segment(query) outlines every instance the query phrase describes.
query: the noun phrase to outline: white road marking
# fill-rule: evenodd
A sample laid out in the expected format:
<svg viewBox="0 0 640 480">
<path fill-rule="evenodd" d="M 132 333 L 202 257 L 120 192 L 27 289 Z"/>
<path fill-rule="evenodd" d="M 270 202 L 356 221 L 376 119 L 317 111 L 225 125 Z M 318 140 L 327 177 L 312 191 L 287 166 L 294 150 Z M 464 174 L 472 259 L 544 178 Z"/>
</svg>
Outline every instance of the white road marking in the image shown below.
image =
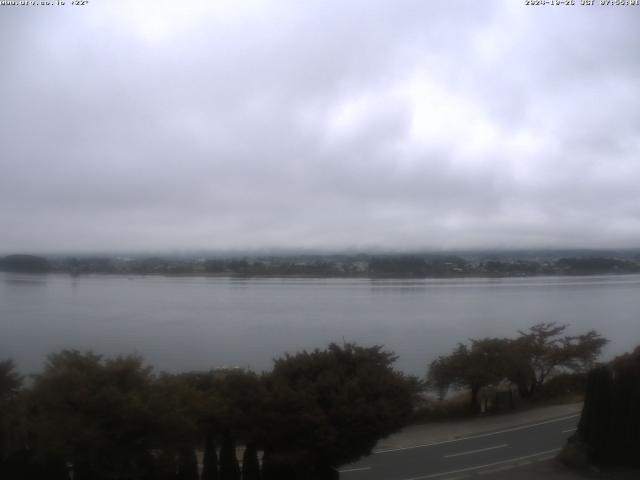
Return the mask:
<svg viewBox="0 0 640 480">
<path fill-rule="evenodd" d="M 534 461 L 538 462 L 544 462 L 550 460 L 552 460 L 555 456 L 556 455 L 551 455 L 549 456 L 538 458 Z"/>
<path fill-rule="evenodd" d="M 539 426 L 562 421 L 581 416 L 579 414 L 575 414 L 567 416 L 537 423 L 510 428 L 499 431 L 475 435 L 454 439 L 417 445 L 407 447 L 384 449 L 378 450 L 372 453 L 374 454 L 378 454 L 422 448 L 445 444 L 468 440 L 473 439 L 482 438 L 525 429 L 532 428 Z"/>
<path fill-rule="evenodd" d="M 443 458 L 449 458 L 467 455 L 496 449 L 508 447 L 508 444 L 503 444 L 501 445 L 494 446 L 463 452 L 446 455 L 443 456 Z"/>
<path fill-rule="evenodd" d="M 505 465 L 507 466 L 496 467 L 491 469 L 479 471 L 477 475 L 485 475 L 495 473 L 512 469 L 516 466 L 514 465 Z"/>
<path fill-rule="evenodd" d="M 526 459 L 558 452 L 562 448 L 553 449 L 528 455 L 510 459 L 477 466 L 469 467 L 451 471 L 432 474 L 423 476 L 407 478 L 403 480 L 422 480 L 449 475 L 482 469 L 505 464 L 518 462 Z"/>
<path fill-rule="evenodd" d="M 562 431 L 562 433 L 567 433 L 572 432 L 577 430 L 577 427 L 572 428 L 568 429 Z"/>
<path fill-rule="evenodd" d="M 349 469 L 339 470 L 339 473 L 346 473 L 362 471 L 366 471 L 371 470 L 371 467 L 362 467 L 358 468 L 353 468 Z"/>
</svg>

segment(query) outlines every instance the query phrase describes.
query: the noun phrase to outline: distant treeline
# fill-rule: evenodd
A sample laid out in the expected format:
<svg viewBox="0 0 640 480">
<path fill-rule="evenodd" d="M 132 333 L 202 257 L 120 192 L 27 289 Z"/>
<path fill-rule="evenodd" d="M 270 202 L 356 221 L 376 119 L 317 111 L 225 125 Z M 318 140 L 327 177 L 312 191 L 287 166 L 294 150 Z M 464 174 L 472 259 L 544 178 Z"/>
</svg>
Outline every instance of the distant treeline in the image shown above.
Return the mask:
<svg viewBox="0 0 640 480">
<path fill-rule="evenodd" d="M 435 278 L 483 276 L 488 277 L 532 276 L 537 275 L 580 275 L 640 273 L 640 256 L 624 257 L 584 256 L 533 259 L 529 258 L 511 258 L 506 256 L 465 258 L 457 255 L 427 256 L 408 255 L 350 256 L 330 255 L 324 256 L 233 258 L 184 258 L 147 257 L 143 258 L 97 257 L 46 258 L 31 255 L 11 255 L 0 259 L 0 271 L 37 273 L 52 272 L 78 274 L 150 274 L 183 275 L 258 276 L 361 277 L 370 278 Z"/>
<path fill-rule="evenodd" d="M 45 273 L 51 270 L 50 262 L 45 258 L 32 255 L 19 255 L 11 255 L 0 259 L 0 270 L 4 271 L 13 272 L 36 273 Z"/>
</svg>

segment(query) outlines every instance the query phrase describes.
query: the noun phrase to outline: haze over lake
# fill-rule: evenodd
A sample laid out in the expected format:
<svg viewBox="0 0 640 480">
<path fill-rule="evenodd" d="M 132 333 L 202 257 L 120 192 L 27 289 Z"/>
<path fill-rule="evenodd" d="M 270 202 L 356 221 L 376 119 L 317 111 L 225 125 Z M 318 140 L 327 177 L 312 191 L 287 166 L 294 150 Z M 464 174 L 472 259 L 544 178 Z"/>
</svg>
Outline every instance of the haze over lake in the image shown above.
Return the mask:
<svg viewBox="0 0 640 480">
<path fill-rule="evenodd" d="M 411 374 L 424 375 L 428 363 L 439 355 L 449 352 L 457 342 L 484 336 L 515 336 L 518 331 L 543 320 L 571 324 L 570 333 L 581 333 L 593 328 L 612 341 L 605 349 L 605 358 L 633 349 L 640 339 L 640 275 L 620 276 L 438 279 L 416 280 L 229 278 L 140 276 L 104 276 L 32 275 L 0 273 L 0 358 L 13 357 L 23 372 L 39 372 L 47 354 L 62 348 L 92 349 L 104 355 L 138 353 L 158 369 L 175 370 L 238 366 L 259 370 L 270 369 L 272 359 L 287 352 L 324 347 L 329 342 L 353 341 L 363 345 L 381 344 L 398 354 L 397 367 Z"/>
</svg>

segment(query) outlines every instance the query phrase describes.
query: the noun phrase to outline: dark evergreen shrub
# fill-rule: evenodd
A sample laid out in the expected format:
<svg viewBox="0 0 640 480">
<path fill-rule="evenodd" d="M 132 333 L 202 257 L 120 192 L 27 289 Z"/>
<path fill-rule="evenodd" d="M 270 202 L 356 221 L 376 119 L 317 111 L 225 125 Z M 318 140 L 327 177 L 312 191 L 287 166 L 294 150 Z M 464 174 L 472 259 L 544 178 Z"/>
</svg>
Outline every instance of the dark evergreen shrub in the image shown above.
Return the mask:
<svg viewBox="0 0 640 480">
<path fill-rule="evenodd" d="M 260 480 L 260 467 L 257 452 L 257 446 L 253 443 L 249 443 L 246 447 L 243 457 L 242 480 Z"/>
<path fill-rule="evenodd" d="M 609 458 L 609 439 L 611 423 L 613 377 L 610 369 L 605 366 L 594 368 L 589 374 L 587 382 L 585 401 L 582 414 L 578 428 L 579 435 L 588 447 L 588 454 L 591 459 L 598 462 L 607 462 Z"/>
<path fill-rule="evenodd" d="M 177 467 L 175 455 L 172 451 L 168 450 L 163 450 L 158 457 L 156 464 L 157 478 L 159 480 L 177 480 Z"/>
<path fill-rule="evenodd" d="M 240 468 L 237 460 L 235 442 L 229 432 L 225 432 L 220 455 L 220 480 L 240 480 L 241 477 Z"/>
<path fill-rule="evenodd" d="M 211 436 L 207 436 L 205 440 L 205 447 L 203 461 L 203 468 L 201 480 L 218 480 L 219 477 L 218 472 L 218 459 L 216 451 L 215 442 Z"/>
<path fill-rule="evenodd" d="M 180 450 L 178 457 L 177 480 L 199 480 L 197 458 L 195 452 L 192 448 L 184 448 Z"/>
</svg>

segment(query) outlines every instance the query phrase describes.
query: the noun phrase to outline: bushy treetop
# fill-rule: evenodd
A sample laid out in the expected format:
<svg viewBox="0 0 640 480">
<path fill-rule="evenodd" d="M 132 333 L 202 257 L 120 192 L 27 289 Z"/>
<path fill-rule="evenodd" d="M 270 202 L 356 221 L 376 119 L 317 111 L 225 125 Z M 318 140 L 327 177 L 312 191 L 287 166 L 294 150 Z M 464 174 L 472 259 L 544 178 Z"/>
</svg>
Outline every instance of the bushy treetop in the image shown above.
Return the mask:
<svg viewBox="0 0 640 480">
<path fill-rule="evenodd" d="M 285 457 L 288 463 L 314 465 L 340 465 L 357 459 L 369 453 L 377 441 L 402 427 L 412 411 L 412 401 L 417 384 L 392 368 L 395 357 L 378 346 L 366 348 L 351 344 L 340 345 L 332 344 L 327 349 L 288 355 L 275 361 L 274 369 L 267 379 L 271 415 L 267 423 L 272 426 L 266 440 L 273 453 Z"/>
<path fill-rule="evenodd" d="M 526 331 L 519 331 L 519 336 L 515 338 L 494 338 L 472 339 L 469 346 L 460 343 L 449 355 L 441 356 L 432 362 L 427 375 L 428 385 L 443 396 L 451 385 L 469 388 L 472 392 L 471 409 L 477 409 L 477 393 L 480 388 L 506 381 L 516 384 L 522 397 L 531 397 L 546 380 L 557 373 L 587 371 L 593 364 L 608 341 L 593 330 L 577 336 L 564 335 L 567 326 L 549 322 L 535 324 Z"/>
</svg>

